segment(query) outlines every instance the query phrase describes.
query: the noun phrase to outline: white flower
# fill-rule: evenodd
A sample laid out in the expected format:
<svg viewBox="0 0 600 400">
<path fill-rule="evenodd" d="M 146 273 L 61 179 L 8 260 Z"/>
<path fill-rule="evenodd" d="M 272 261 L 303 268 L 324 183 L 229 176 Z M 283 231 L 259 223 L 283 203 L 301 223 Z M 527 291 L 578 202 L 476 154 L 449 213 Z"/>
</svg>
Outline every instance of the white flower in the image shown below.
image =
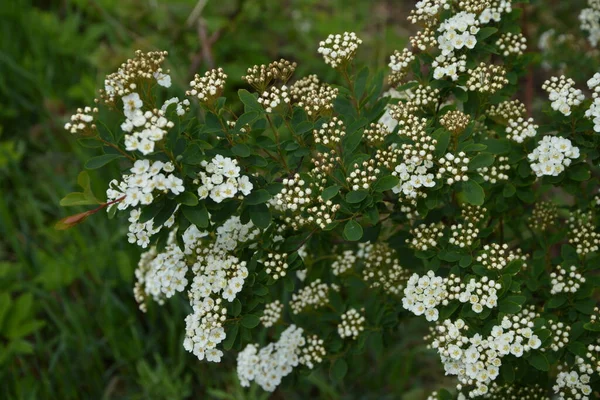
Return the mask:
<svg viewBox="0 0 600 400">
<path fill-rule="evenodd" d="M 123 110 L 126 117 L 132 119 L 135 113 L 135 111 L 139 111 L 143 104 L 142 100 L 140 98 L 139 94 L 135 92 L 134 92 L 122 97 L 123 105 L 124 109 Z"/>
<path fill-rule="evenodd" d="M 171 86 L 171 79 L 170 75 L 157 72 L 156 71 L 153 75 L 159 85 L 168 88 Z"/>
</svg>

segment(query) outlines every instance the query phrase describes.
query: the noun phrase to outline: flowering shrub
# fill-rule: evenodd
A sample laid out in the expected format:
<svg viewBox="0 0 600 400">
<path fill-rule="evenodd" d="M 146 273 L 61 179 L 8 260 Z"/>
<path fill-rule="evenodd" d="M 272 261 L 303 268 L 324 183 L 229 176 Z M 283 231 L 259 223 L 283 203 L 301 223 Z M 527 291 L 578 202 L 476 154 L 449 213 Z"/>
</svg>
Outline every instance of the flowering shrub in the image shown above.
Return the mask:
<svg viewBox="0 0 600 400">
<path fill-rule="evenodd" d="M 395 51 L 390 57 L 389 91 L 383 92 L 384 76 L 356 66 L 353 58 L 363 44 L 355 33 L 332 34 L 317 46 L 325 62 L 339 73 L 346 86 L 322 83 L 316 75 L 295 78 L 296 63 L 283 60 L 247 69 L 248 89 L 238 90 L 240 104 L 221 96 L 228 77 L 220 68 L 196 75 L 188 90 L 172 98 L 170 72 L 163 67 L 167 52 L 138 53 L 107 78 L 94 107 L 81 108 L 64 127 L 104 153 L 87 161 L 88 170 L 119 161 L 124 173 L 110 183 L 103 203 L 92 194 L 87 173 L 79 175 L 83 191 L 66 196 L 62 205 L 98 204 L 98 208 L 62 220 L 58 226 L 65 229 L 106 208 L 109 217 L 127 215 L 129 241 L 144 249 L 137 268 L 134 295 L 144 312 L 149 301 L 161 303 L 183 291 L 190 301 L 183 346 L 200 360 L 217 363 L 224 357 L 237 358 L 237 373 L 243 387 L 253 382 L 271 392 L 290 374 L 327 364 L 333 379 L 342 379 L 348 368 L 347 355 L 360 352 L 368 340 L 382 344 L 399 325 L 421 316 L 431 325 L 425 342 L 436 353 L 445 373 L 456 378 L 456 388 L 435 392 L 430 398 L 551 398 L 590 398 L 598 395 L 600 335 L 595 293 L 600 235 L 596 230 L 596 208 L 599 203 L 597 177 L 600 75 L 591 76 L 586 89 L 565 75 L 551 78 L 544 84 L 547 124 L 539 125 L 516 97 L 518 83 L 532 59 L 519 28 L 519 11 L 507 0 L 421 0 L 408 18 L 422 29 L 410 39 L 412 48 Z M 587 11 L 584 26 L 596 30 Z"/>
</svg>

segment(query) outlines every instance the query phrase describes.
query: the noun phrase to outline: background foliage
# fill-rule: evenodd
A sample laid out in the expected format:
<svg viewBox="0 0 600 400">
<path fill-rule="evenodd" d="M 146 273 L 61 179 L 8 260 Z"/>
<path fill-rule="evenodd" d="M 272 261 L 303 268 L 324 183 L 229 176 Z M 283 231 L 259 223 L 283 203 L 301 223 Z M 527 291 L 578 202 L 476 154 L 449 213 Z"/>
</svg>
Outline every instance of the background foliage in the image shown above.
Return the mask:
<svg viewBox="0 0 600 400">
<path fill-rule="evenodd" d="M 241 390 L 232 365 L 208 366 L 183 350 L 185 306 L 174 300 L 161 307 L 150 306 L 148 315 L 141 315 L 132 296 L 132 278 L 139 251 L 124 239 L 125 227 L 112 220 L 97 217 L 73 230 L 56 232 L 53 223 L 75 209 L 61 210 L 58 199 L 75 189 L 76 175 L 90 154 L 61 128 L 69 111 L 88 102 L 105 73 L 112 71 L 138 48 L 145 50 L 167 49 L 175 86 L 185 87 L 193 74 L 214 66 L 222 66 L 231 78 L 226 96 L 238 91 L 246 67 L 284 57 L 299 62 L 296 77 L 315 72 L 330 82 L 338 78 L 316 55 L 317 42 L 330 33 L 353 29 L 365 41 L 359 53 L 359 63 L 368 63 L 372 70 L 384 68 L 393 49 L 402 49 L 408 37 L 406 15 L 415 2 L 387 0 L 288 0 L 157 1 L 145 0 L 79 0 L 49 1 L 15 0 L 0 3 L 0 223 L 0 374 L 2 398 L 111 398 L 184 399 L 205 395 L 213 399 L 268 398 L 268 394 L 255 389 Z M 443 386 L 443 373 L 435 355 L 424 348 L 419 323 L 399 328 L 394 343 L 369 343 L 364 353 L 352 356 L 344 383 L 331 383 L 327 368 L 319 369 L 297 382 L 287 379 L 271 398 L 423 398 L 432 388 Z M 535 50 L 539 34 L 553 27 L 557 33 L 573 33 L 576 39 L 537 58 L 537 67 L 523 83 L 520 97 L 526 101 L 545 79 L 545 68 L 562 69 L 580 83 L 599 69 L 597 55 L 589 52 L 575 21 L 584 1 L 556 1 L 551 7 L 530 7 L 522 22 L 530 35 L 529 50 Z M 115 168 L 92 171 L 95 193 L 102 193 Z"/>
</svg>

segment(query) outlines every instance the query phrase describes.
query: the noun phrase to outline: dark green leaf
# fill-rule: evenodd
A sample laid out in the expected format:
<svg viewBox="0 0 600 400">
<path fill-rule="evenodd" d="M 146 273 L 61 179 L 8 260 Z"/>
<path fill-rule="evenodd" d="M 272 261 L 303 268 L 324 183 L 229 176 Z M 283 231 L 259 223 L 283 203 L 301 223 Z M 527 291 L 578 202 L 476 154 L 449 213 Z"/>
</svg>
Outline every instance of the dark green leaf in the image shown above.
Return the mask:
<svg viewBox="0 0 600 400">
<path fill-rule="evenodd" d="M 347 372 L 348 368 L 347 362 L 342 358 L 337 358 L 332 364 L 330 370 L 330 375 L 332 379 L 332 380 L 337 382 L 342 381 Z"/>
<path fill-rule="evenodd" d="M 254 111 L 258 113 L 262 113 L 264 112 L 263 108 L 254 95 L 244 89 L 238 90 L 238 95 L 245 107 L 245 111 L 246 113 Z"/>
<path fill-rule="evenodd" d="M 345 225 L 343 233 L 345 238 L 350 241 L 357 241 L 361 239 L 363 235 L 363 229 L 361 225 L 357 222 L 353 220 L 349 220 Z"/>
<path fill-rule="evenodd" d="M 398 177 L 391 175 L 387 175 L 389 176 L 385 176 L 378 179 L 373 186 L 373 189 L 378 192 L 382 192 L 386 190 L 389 190 L 398 185 L 399 181 Z"/>
<path fill-rule="evenodd" d="M 179 203 L 183 205 L 190 206 L 195 206 L 199 203 L 198 199 L 196 195 L 190 192 L 183 192 L 174 199 Z"/>
<path fill-rule="evenodd" d="M 271 221 L 271 214 L 269 208 L 264 204 L 254 205 L 249 207 L 250 217 L 252 221 L 258 228 L 265 229 L 270 225 Z"/>
<path fill-rule="evenodd" d="M 244 327 L 251 329 L 256 327 L 260 322 L 260 321 L 259 317 L 253 314 L 247 314 L 242 318 L 241 323 Z"/>
<path fill-rule="evenodd" d="M 360 190 L 358 191 L 352 191 L 346 194 L 345 198 L 348 203 L 359 203 L 364 200 L 367 196 L 368 192 Z"/>
<path fill-rule="evenodd" d="M 480 168 L 488 167 L 488 166 L 492 165 L 495 159 L 495 158 L 492 154 L 488 153 L 481 153 L 479 154 L 478 154 L 470 160 L 469 165 L 469 169 L 470 171 L 474 171 Z"/>
<path fill-rule="evenodd" d="M 244 198 L 244 202 L 249 205 L 256 205 L 265 203 L 271 199 L 272 197 L 270 193 L 267 190 L 263 189 L 259 189 L 253 191 L 247 196 Z"/>
<path fill-rule="evenodd" d="M 86 162 L 85 167 L 87 169 L 96 169 L 101 167 L 116 159 L 121 158 L 125 157 L 124 156 L 120 154 L 105 154 L 100 156 L 94 157 L 90 159 Z"/>
<path fill-rule="evenodd" d="M 181 210 L 183 214 L 190 222 L 196 226 L 201 229 L 207 228 L 209 225 L 209 215 L 206 208 L 203 204 L 198 206 L 193 207 L 187 206 L 182 206 Z"/>
<path fill-rule="evenodd" d="M 332 186 L 325 188 L 321 194 L 321 198 L 326 201 L 336 196 L 341 188 L 341 186 L 336 185 L 332 185 Z"/>
<path fill-rule="evenodd" d="M 484 191 L 480 185 L 472 179 L 462 183 L 462 193 L 464 196 L 465 200 L 471 204 L 479 206 L 483 205 L 485 200 L 485 195 Z"/>
<path fill-rule="evenodd" d="M 546 357 L 543 353 L 536 351 L 533 351 L 528 359 L 529 364 L 533 366 L 535 368 L 541 371 L 548 371 L 550 366 L 548 361 Z"/>
</svg>

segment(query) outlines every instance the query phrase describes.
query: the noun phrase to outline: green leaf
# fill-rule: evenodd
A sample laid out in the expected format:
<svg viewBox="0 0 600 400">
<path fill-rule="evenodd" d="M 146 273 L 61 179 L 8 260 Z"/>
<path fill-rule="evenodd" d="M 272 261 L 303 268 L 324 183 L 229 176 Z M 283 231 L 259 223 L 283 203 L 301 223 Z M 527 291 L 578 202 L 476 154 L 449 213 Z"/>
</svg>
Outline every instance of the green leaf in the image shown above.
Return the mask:
<svg viewBox="0 0 600 400">
<path fill-rule="evenodd" d="M 363 229 L 361 225 L 357 222 L 353 220 L 349 220 L 346 224 L 343 231 L 343 234 L 346 240 L 353 241 L 357 241 L 361 239 L 363 235 Z"/>
<path fill-rule="evenodd" d="M 202 205 L 191 207 L 193 206 L 183 206 L 180 208 L 183 214 L 190 222 L 196 226 L 201 229 L 207 228 L 209 225 L 209 215 L 206 208 L 203 203 Z"/>
<path fill-rule="evenodd" d="M 509 314 L 514 314 L 518 313 L 521 309 L 520 305 L 514 302 L 506 300 L 499 301 L 498 310 L 501 312 Z"/>
<path fill-rule="evenodd" d="M 259 115 L 257 111 L 251 111 L 245 113 L 240 116 L 236 122 L 235 127 L 236 130 L 239 131 L 244 127 L 251 124 L 258 116 Z"/>
<path fill-rule="evenodd" d="M 337 382 L 342 381 L 348 371 L 348 367 L 347 363 L 344 359 L 340 357 L 335 360 L 331 365 L 330 370 L 330 376 L 333 380 Z"/>
<path fill-rule="evenodd" d="M 325 201 L 329 200 L 334 197 L 338 194 L 340 189 L 341 189 L 341 186 L 337 185 L 333 185 L 324 189 L 322 193 L 321 194 L 321 198 Z"/>
<path fill-rule="evenodd" d="M 531 365 L 535 368 L 541 371 L 548 371 L 550 366 L 548 361 L 546 357 L 543 353 L 536 351 L 531 353 L 530 357 L 527 359 L 530 365 Z"/>
<path fill-rule="evenodd" d="M 85 167 L 87 169 L 96 169 L 101 167 L 116 159 L 121 158 L 125 157 L 124 156 L 120 154 L 105 154 L 100 156 L 94 157 L 90 159 L 86 162 Z"/>
<path fill-rule="evenodd" d="M 180 204 L 193 207 L 194 206 L 198 205 L 199 201 L 196 195 L 190 192 L 183 192 L 174 199 Z"/>
<path fill-rule="evenodd" d="M 368 192 L 360 190 L 358 191 L 352 191 L 346 194 L 345 198 L 348 203 L 359 203 L 364 200 L 367 196 Z"/>
<path fill-rule="evenodd" d="M 224 341 L 223 342 L 223 348 L 226 350 L 231 350 L 236 339 L 239 331 L 239 324 L 235 323 L 231 328 L 227 330 L 226 337 Z"/>
<path fill-rule="evenodd" d="M 508 198 L 513 196 L 516 192 L 516 188 L 513 184 L 509 183 L 506 183 L 503 189 L 503 197 Z"/>
<path fill-rule="evenodd" d="M 266 229 L 270 225 L 271 221 L 271 214 L 269 208 L 264 204 L 254 205 L 249 207 L 250 217 L 255 226 L 262 229 Z"/>
<path fill-rule="evenodd" d="M 451 134 L 450 132 L 444 129 L 440 129 L 432 134 L 433 137 L 436 138 L 437 142 L 435 146 L 435 153 L 436 157 L 441 157 L 446 151 L 450 142 Z"/>
<path fill-rule="evenodd" d="M 369 74 L 369 68 L 365 66 L 359 72 L 355 80 L 354 85 L 354 89 L 356 98 L 360 100 L 364 93 L 364 92 Z"/>
<path fill-rule="evenodd" d="M 256 205 L 265 203 L 271 199 L 272 197 L 271 195 L 267 190 L 263 189 L 253 190 L 248 196 L 247 195 L 244 199 L 245 204 L 252 205 Z"/>
<path fill-rule="evenodd" d="M 567 299 L 566 295 L 562 294 L 558 294 L 560 295 L 555 295 L 551 297 L 545 306 L 545 309 L 555 309 L 560 307 L 564 304 L 566 303 Z"/>
<path fill-rule="evenodd" d="M 398 177 L 392 175 L 388 175 L 380 178 L 374 183 L 373 188 L 374 190 L 378 192 L 382 192 L 386 190 L 389 190 L 398 185 L 399 181 Z"/>
<path fill-rule="evenodd" d="M 588 166 L 584 163 L 580 163 L 571 167 L 567 169 L 567 176 L 571 179 L 575 181 L 585 181 L 590 179 L 591 173 Z"/>
<path fill-rule="evenodd" d="M 84 193 L 78 192 L 74 192 L 67 195 L 61 199 L 59 205 L 65 207 L 70 206 L 89 205 L 98 204 L 98 202 L 87 198 Z"/>
<path fill-rule="evenodd" d="M 497 32 L 498 32 L 498 29 L 494 27 L 483 27 L 485 28 L 481 28 L 477 34 L 477 42 L 482 41 L 491 36 Z"/>
<path fill-rule="evenodd" d="M 246 113 L 254 111 L 258 113 L 264 113 L 264 109 L 258 101 L 256 97 L 245 89 L 238 90 L 238 95 L 245 107 L 245 111 Z"/>
<path fill-rule="evenodd" d="M 485 200 L 485 194 L 483 188 L 476 182 L 472 179 L 462 183 L 462 193 L 466 201 L 471 204 L 479 206 L 483 205 Z"/>
<path fill-rule="evenodd" d="M 77 180 L 78 184 L 83 190 L 83 192 L 77 192 L 71 193 L 64 197 L 60 202 L 61 207 L 62 206 L 93 205 L 101 203 L 92 192 L 90 179 L 87 171 L 82 171 L 78 176 Z"/>
<path fill-rule="evenodd" d="M 231 150 L 236 155 L 242 157 L 247 157 L 251 155 L 251 149 L 245 144 L 236 144 L 238 145 L 233 146 Z"/>
<path fill-rule="evenodd" d="M 495 158 L 492 154 L 488 153 L 481 153 L 479 154 L 478 154 L 470 160 L 469 165 L 469 169 L 470 171 L 474 171 L 480 168 L 488 167 L 488 166 L 492 165 L 495 159 Z"/>
<path fill-rule="evenodd" d="M 232 316 L 236 317 L 240 314 L 242 309 L 242 305 L 240 300 L 236 298 L 232 303 L 232 312 L 231 310 Z"/>
<path fill-rule="evenodd" d="M 251 329 L 256 327 L 260 322 L 260 320 L 258 316 L 253 314 L 246 314 L 241 320 L 241 324 L 245 327 Z"/>
<path fill-rule="evenodd" d="M 589 322 L 584 324 L 584 329 L 594 332 L 600 332 L 600 323 L 595 323 Z"/>
<path fill-rule="evenodd" d="M 83 147 L 90 148 L 100 148 L 104 146 L 104 143 L 100 140 L 96 138 L 80 138 L 82 139 L 78 139 L 78 143 Z"/>
<path fill-rule="evenodd" d="M 342 139 L 342 145 L 343 151 L 346 157 L 352 154 L 356 148 L 360 143 L 362 139 L 363 133 L 363 129 L 358 129 L 354 131 L 345 135 Z"/>
</svg>

